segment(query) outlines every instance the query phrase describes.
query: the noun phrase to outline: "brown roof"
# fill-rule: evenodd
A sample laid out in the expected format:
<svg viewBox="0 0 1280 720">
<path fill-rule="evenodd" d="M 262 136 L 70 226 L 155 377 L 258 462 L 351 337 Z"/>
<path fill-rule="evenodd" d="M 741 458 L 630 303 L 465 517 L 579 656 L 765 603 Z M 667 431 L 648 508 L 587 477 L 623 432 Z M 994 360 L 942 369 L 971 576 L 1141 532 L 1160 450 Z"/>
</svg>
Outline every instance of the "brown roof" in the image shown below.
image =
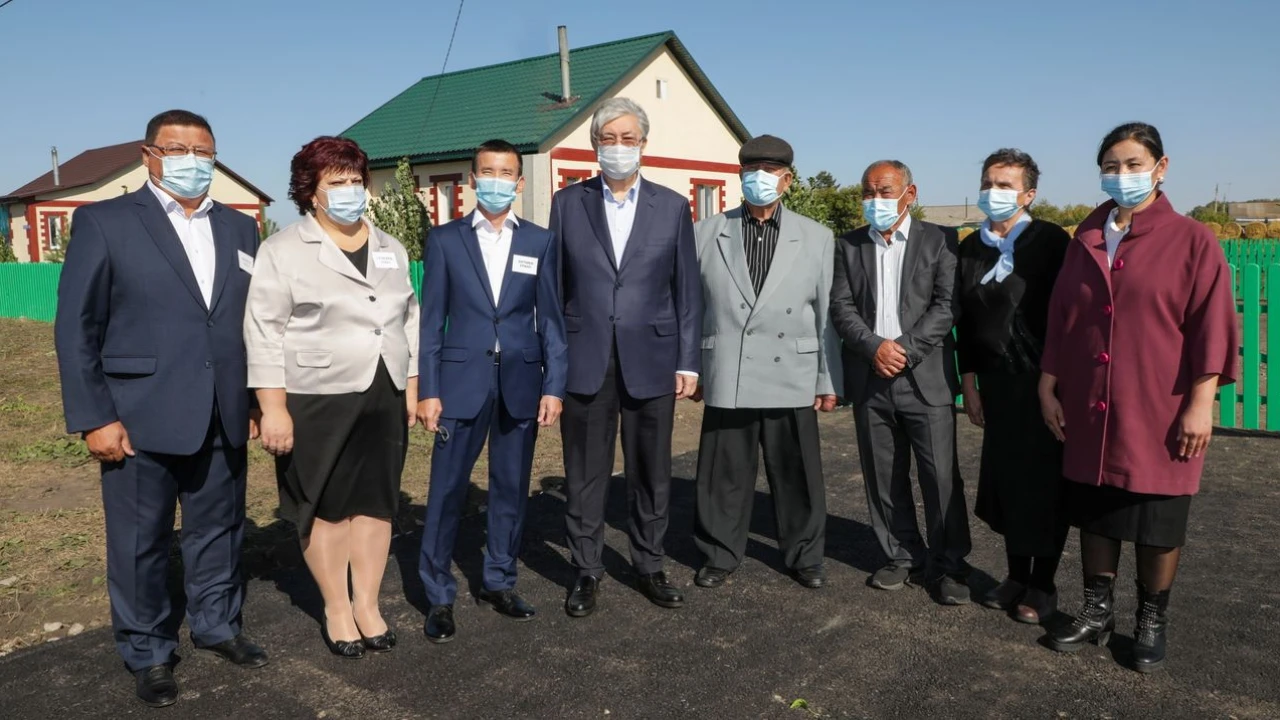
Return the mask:
<svg viewBox="0 0 1280 720">
<path fill-rule="evenodd" d="M 5 196 L 0 196 L 0 200 L 25 200 L 51 192 L 62 191 L 96 184 L 140 162 L 140 147 L 145 141 L 137 140 L 116 145 L 87 150 L 59 165 L 59 185 L 54 184 L 52 170 Z M 273 201 L 270 197 L 218 161 L 217 166 L 219 170 L 244 186 L 268 204 Z"/>
</svg>

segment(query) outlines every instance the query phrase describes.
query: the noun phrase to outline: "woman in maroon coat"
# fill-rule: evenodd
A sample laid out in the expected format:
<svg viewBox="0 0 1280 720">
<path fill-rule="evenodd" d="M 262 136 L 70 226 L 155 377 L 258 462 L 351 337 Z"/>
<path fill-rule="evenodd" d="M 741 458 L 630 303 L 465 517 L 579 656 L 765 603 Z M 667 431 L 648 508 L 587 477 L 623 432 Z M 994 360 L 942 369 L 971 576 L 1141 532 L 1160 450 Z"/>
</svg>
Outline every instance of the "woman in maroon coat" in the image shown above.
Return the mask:
<svg viewBox="0 0 1280 720">
<path fill-rule="evenodd" d="M 1148 672 L 1164 664 L 1167 605 L 1185 535 L 1191 498 L 1197 491 L 1213 424 L 1212 410 L 1217 388 L 1235 381 L 1239 337 L 1229 269 L 1213 233 L 1198 222 L 1177 213 L 1159 187 L 1169 167 L 1158 132 L 1150 124 L 1134 123 L 1117 127 L 1102 142 L 1098 156 L 1102 188 L 1112 198 L 1081 223 L 1066 256 L 1052 296 L 1040 387 L 1042 411 L 1051 431 L 1064 443 L 1067 513 L 1080 532 L 1084 581 L 1084 606 L 1072 623 L 1050 634 L 1053 649 L 1073 653 L 1089 641 L 1104 645 L 1114 628 L 1113 589 L 1123 540 L 1136 544 L 1139 604 L 1133 658 L 1136 670 Z"/>
</svg>

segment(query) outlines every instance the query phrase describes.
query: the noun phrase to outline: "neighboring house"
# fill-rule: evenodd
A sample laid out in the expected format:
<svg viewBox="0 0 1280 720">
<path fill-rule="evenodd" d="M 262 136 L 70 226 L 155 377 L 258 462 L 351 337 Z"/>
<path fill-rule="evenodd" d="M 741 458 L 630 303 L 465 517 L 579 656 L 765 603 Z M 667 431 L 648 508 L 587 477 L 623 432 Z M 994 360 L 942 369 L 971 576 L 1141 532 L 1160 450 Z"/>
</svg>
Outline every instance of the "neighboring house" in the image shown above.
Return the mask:
<svg viewBox="0 0 1280 720">
<path fill-rule="evenodd" d="M 924 218 L 927 222 L 946 227 L 979 227 L 986 218 L 976 205 L 967 203 L 963 205 L 945 205 L 923 206 Z"/>
<path fill-rule="evenodd" d="M 459 217 L 474 207 L 474 195 L 468 186 L 471 154 L 485 140 L 500 138 L 513 143 L 524 156 L 525 190 L 514 206 L 517 213 L 543 225 L 549 220 L 551 194 L 564 186 L 597 175 L 598 168 L 589 133 L 591 114 L 605 98 L 625 96 L 641 104 L 652 124 L 643 162 L 642 177 L 688 196 L 695 219 L 707 217 L 742 202 L 737 153 L 749 133 L 673 32 L 665 32 L 566 51 L 527 59 L 424 78 L 341 134 L 357 141 L 371 158 L 373 196 L 383 190 L 400 158 L 410 158 L 419 194 L 435 226 Z"/>
<path fill-rule="evenodd" d="M 0 226 L 6 228 L 19 261 L 39 262 L 49 251 L 60 249 L 66 240 L 71 216 L 76 207 L 137 190 L 148 180 L 148 174 L 141 161 L 142 139 L 131 142 L 85 151 L 31 182 L 0 198 Z M 210 197 L 253 217 L 261 224 L 266 207 L 273 201 L 270 197 L 218 161 Z"/>
<path fill-rule="evenodd" d="M 1280 220 L 1280 202 L 1274 201 L 1261 201 L 1259 202 L 1232 202 L 1226 203 L 1228 213 L 1232 220 L 1242 225 L 1252 222 L 1265 222 Z"/>
</svg>

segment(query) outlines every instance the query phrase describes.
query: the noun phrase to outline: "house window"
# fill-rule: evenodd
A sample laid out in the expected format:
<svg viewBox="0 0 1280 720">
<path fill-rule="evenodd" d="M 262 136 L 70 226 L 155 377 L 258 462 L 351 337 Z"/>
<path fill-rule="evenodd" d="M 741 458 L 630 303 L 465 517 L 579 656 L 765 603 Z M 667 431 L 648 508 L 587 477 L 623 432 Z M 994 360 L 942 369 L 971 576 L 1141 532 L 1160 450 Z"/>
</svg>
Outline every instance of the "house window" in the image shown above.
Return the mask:
<svg viewBox="0 0 1280 720">
<path fill-rule="evenodd" d="M 656 82 L 656 95 L 658 99 L 664 99 L 667 97 L 668 85 L 667 81 L 659 78 Z"/>
<path fill-rule="evenodd" d="M 559 188 L 563 188 L 568 186 L 588 179 L 593 176 L 593 172 L 588 169 L 566 168 L 559 168 Z"/>
<path fill-rule="evenodd" d="M 696 185 L 697 203 L 697 219 L 704 219 L 709 218 L 721 212 L 719 205 L 719 199 L 720 187 L 708 185 Z"/>
<path fill-rule="evenodd" d="M 62 233 L 61 215 L 46 215 L 46 224 L 47 236 L 49 240 L 49 249 L 54 250 L 61 249 Z"/>
</svg>

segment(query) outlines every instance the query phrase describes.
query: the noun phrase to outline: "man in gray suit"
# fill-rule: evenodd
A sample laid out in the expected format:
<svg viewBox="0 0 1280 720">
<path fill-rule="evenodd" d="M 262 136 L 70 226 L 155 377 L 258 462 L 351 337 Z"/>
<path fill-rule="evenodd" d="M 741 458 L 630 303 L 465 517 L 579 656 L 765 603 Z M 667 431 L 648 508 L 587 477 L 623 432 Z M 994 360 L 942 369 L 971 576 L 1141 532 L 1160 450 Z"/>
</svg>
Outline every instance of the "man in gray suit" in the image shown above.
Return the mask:
<svg viewBox="0 0 1280 720">
<path fill-rule="evenodd" d="M 792 181 L 793 150 L 784 140 L 766 135 L 745 142 L 739 153 L 745 204 L 695 225 L 704 303 L 701 386 L 693 399 L 705 399 L 697 475 L 696 541 L 706 561 L 694 579 L 700 587 L 719 587 L 741 562 L 747 545 L 759 450 L 763 446 L 766 474 L 775 504 L 779 544 L 794 578 L 805 587 L 818 588 L 824 584 L 825 495 L 816 410 L 830 412 L 837 403 L 831 370 L 838 370 L 835 336 L 827 308 L 833 272 L 833 236 L 828 228 L 782 207 L 780 200 Z"/>
<path fill-rule="evenodd" d="M 940 604 L 958 605 L 970 602 L 965 558 L 971 547 L 961 479 L 956 468 L 954 402 L 958 387 L 952 351 L 953 291 L 957 263 L 955 231 L 912 219 L 908 210 L 918 197 L 909 167 L 899 161 L 879 161 L 869 166 L 862 177 L 863 209 L 870 226 L 854 230 L 838 239 L 831 302 L 832 321 L 843 343 L 844 397 L 853 403 L 859 450 L 873 529 L 889 561 L 869 579 L 873 588 L 899 590 L 914 573 L 925 569 L 927 555 L 932 561 L 928 578 Z M 916 458 L 928 533 L 927 549 L 919 532 L 909 477 L 912 449 Z"/>
</svg>

